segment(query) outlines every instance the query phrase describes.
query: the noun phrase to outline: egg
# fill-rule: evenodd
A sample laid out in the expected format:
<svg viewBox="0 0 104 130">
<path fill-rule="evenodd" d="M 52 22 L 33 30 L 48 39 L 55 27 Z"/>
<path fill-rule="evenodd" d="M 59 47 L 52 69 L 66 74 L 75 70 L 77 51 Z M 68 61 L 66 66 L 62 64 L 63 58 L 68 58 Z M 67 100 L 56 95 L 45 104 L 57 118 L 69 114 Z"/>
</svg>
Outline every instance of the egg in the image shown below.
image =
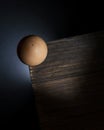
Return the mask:
<svg viewBox="0 0 104 130">
<path fill-rule="evenodd" d="M 46 59 L 48 51 L 47 45 L 45 41 L 41 38 L 38 36 L 32 35 L 28 35 L 30 36 L 27 36 L 21 39 L 17 47 L 17 54 L 19 58 L 23 63 L 28 65 L 31 66 L 35 66 L 40 64 Z"/>
</svg>

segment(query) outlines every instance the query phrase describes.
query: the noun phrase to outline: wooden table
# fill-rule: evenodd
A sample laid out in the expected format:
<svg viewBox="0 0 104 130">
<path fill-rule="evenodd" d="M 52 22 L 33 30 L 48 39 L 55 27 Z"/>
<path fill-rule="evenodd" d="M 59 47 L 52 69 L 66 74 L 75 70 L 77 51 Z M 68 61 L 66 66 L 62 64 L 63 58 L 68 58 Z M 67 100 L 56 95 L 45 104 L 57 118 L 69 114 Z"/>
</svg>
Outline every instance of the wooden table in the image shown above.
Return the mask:
<svg viewBox="0 0 104 130">
<path fill-rule="evenodd" d="M 36 103 L 40 124 L 41 130 L 98 130 L 104 130 L 104 31 L 100 32 L 97 32 L 80 36 L 76 36 L 71 38 L 67 38 L 47 43 L 48 44 L 49 52 L 47 58 L 44 63 L 36 67 L 30 67 L 30 73 L 36 99 Z"/>
</svg>

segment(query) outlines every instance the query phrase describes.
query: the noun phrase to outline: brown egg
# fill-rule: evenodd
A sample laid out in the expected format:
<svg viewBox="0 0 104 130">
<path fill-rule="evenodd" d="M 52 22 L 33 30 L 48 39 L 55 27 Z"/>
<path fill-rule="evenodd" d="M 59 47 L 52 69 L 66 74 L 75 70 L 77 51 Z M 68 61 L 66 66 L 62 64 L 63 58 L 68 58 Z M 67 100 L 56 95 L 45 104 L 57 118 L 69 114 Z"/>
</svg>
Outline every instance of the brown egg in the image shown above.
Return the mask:
<svg viewBox="0 0 104 130">
<path fill-rule="evenodd" d="M 47 47 L 47 46 L 44 40 L 38 36 L 32 35 L 28 36 L 27 36 L 22 39 L 19 43 L 17 49 L 17 53 L 20 60 L 24 63 L 30 66 L 35 66 L 41 64 L 45 59 L 47 55 L 48 50 Z"/>
</svg>

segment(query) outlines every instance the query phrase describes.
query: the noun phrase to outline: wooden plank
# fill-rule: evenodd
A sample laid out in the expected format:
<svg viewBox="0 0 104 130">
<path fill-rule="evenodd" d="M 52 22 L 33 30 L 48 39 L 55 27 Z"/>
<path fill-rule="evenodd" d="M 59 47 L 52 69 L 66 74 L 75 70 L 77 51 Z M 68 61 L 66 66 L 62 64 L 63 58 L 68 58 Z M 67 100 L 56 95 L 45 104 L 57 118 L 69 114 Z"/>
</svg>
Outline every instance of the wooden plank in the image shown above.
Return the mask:
<svg viewBox="0 0 104 130">
<path fill-rule="evenodd" d="M 47 43 L 49 50 L 48 56 L 44 63 L 36 67 L 30 67 L 30 71 L 32 83 L 35 92 L 37 109 L 39 117 L 41 129 L 44 130 L 74 130 L 78 129 L 83 130 L 100 130 L 104 129 L 104 32 L 98 32 L 75 37 L 62 39 L 63 40 L 54 41 Z"/>
</svg>

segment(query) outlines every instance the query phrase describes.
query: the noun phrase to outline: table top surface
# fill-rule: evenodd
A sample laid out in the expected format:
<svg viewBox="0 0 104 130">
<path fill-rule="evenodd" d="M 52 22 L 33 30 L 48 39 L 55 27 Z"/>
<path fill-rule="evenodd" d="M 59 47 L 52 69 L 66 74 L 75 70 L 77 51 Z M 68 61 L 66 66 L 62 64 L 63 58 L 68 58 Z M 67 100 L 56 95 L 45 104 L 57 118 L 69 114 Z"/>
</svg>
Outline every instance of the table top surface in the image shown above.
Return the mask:
<svg viewBox="0 0 104 130">
<path fill-rule="evenodd" d="M 87 34 L 59 40 L 47 43 L 49 51 L 47 58 L 44 63 L 38 66 L 34 67 L 30 67 L 30 73 L 31 77 L 32 85 L 35 91 L 36 103 L 40 124 L 42 130 L 63 130 L 74 129 L 93 130 L 97 129 L 101 130 L 104 129 L 104 125 L 103 121 L 104 115 L 104 32 L 94 32 L 96 33 Z"/>
</svg>

